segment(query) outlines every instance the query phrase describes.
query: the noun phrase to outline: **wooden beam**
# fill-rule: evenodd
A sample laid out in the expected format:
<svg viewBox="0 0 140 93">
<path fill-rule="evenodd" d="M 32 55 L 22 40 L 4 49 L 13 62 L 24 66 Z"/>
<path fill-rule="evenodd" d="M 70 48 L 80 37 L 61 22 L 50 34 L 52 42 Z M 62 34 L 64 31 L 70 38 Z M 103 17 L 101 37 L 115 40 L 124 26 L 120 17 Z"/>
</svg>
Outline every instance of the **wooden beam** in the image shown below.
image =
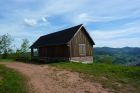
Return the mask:
<svg viewBox="0 0 140 93">
<path fill-rule="evenodd" d="M 31 56 L 32 58 L 34 54 L 33 49 L 32 47 L 31 49 Z"/>
</svg>

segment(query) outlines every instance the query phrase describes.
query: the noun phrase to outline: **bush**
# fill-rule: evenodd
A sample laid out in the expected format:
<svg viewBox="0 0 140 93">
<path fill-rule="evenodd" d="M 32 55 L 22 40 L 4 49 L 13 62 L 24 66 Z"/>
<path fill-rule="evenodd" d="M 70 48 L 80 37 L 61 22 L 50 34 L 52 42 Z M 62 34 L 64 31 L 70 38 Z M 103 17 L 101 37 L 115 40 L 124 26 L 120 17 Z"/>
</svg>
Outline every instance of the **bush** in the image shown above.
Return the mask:
<svg viewBox="0 0 140 93">
<path fill-rule="evenodd" d="M 18 61 L 22 61 L 26 62 L 31 61 L 31 57 L 30 53 L 16 53 L 16 60 Z"/>
</svg>

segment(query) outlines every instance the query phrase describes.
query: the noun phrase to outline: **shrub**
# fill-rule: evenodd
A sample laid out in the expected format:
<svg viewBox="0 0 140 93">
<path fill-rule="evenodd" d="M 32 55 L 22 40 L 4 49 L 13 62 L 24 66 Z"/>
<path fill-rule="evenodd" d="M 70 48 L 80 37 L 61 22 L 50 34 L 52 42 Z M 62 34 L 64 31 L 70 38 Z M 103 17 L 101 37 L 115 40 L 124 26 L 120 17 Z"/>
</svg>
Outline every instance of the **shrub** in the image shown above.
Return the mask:
<svg viewBox="0 0 140 93">
<path fill-rule="evenodd" d="M 30 53 L 16 53 L 16 60 L 18 61 L 22 61 L 26 62 L 31 61 L 31 58 Z"/>
</svg>

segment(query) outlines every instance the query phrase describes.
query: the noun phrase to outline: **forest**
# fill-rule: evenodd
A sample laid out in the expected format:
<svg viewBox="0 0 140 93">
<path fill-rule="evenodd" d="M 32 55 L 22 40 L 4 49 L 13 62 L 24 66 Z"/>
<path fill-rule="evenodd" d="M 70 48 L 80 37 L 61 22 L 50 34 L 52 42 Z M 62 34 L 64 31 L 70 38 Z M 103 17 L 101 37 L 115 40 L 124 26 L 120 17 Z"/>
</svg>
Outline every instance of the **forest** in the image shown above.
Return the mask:
<svg viewBox="0 0 140 93">
<path fill-rule="evenodd" d="M 94 54 L 94 58 L 96 61 L 97 62 L 105 62 L 114 64 L 125 65 L 135 65 L 133 66 L 138 65 L 140 64 L 140 48 L 136 47 L 130 47 L 118 48 L 102 47 L 97 47 L 93 49 Z"/>
</svg>

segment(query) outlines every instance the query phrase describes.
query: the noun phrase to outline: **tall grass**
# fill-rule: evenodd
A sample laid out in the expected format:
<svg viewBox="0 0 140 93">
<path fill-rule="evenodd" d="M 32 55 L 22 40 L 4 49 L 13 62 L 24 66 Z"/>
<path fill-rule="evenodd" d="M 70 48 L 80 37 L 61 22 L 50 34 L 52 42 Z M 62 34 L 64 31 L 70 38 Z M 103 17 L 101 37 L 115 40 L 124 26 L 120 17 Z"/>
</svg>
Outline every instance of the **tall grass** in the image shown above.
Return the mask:
<svg viewBox="0 0 140 93">
<path fill-rule="evenodd" d="M 27 93 L 27 88 L 25 82 L 26 84 L 26 78 L 25 80 L 24 76 L 17 72 L 11 69 L 7 68 L 3 65 L 0 65 L 0 93 Z"/>
</svg>

